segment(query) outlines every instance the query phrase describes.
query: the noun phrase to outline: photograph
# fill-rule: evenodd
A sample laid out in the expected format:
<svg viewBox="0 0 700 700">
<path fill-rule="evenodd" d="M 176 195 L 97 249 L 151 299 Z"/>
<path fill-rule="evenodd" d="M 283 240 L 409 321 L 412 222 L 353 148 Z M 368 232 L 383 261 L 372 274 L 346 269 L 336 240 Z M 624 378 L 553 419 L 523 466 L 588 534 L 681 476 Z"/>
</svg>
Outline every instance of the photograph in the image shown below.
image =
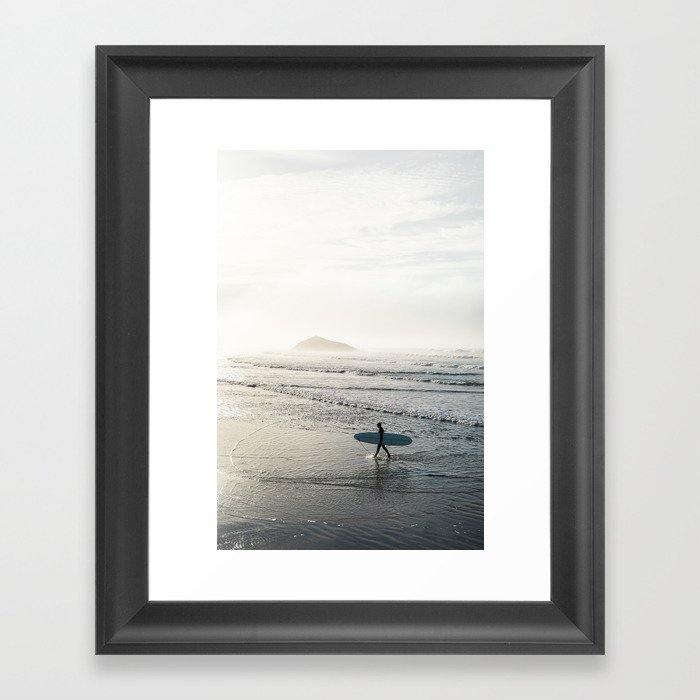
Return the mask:
<svg viewBox="0 0 700 700">
<path fill-rule="evenodd" d="M 219 150 L 217 180 L 217 549 L 222 550 L 484 550 L 484 152 L 480 150 Z"/>
</svg>

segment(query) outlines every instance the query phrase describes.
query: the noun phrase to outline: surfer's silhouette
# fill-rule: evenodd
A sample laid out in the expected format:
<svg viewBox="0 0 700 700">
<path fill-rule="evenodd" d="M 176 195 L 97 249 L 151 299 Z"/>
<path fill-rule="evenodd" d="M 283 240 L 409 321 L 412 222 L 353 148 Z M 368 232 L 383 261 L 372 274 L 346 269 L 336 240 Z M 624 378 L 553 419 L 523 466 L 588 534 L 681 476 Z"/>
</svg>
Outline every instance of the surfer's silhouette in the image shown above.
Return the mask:
<svg viewBox="0 0 700 700">
<path fill-rule="evenodd" d="M 384 430 L 380 421 L 377 425 L 379 433 L 379 442 L 374 456 L 377 457 L 379 453 L 380 448 L 384 449 L 384 450 L 389 458 L 392 457 L 383 442 L 384 434 Z"/>
</svg>

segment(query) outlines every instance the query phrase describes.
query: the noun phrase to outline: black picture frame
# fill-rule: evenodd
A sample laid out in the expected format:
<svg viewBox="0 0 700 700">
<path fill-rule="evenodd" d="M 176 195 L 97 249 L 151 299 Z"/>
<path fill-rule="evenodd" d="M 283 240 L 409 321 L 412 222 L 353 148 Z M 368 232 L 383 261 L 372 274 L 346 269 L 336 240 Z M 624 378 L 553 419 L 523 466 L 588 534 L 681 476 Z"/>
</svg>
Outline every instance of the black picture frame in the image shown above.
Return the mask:
<svg viewBox="0 0 700 700">
<path fill-rule="evenodd" d="M 604 327 L 604 48 L 600 46 L 361 46 L 207 46 L 99 46 L 96 55 L 96 654 L 311 653 L 365 653 L 604 654 Z M 551 601 L 541 602 L 380 602 L 376 601 L 292 602 L 160 602 L 148 600 L 149 149 L 149 100 L 163 98 L 543 99 L 551 101 Z"/>
</svg>

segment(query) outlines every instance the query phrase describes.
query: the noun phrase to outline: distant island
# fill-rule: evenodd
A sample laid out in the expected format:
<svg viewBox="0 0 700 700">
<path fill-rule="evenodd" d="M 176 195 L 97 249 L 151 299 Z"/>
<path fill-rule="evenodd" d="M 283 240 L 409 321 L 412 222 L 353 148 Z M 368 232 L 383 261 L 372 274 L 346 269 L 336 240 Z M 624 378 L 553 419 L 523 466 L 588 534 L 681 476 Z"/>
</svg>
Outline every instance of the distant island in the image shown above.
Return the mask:
<svg viewBox="0 0 700 700">
<path fill-rule="evenodd" d="M 319 336 L 315 336 L 299 342 L 292 350 L 312 351 L 317 352 L 346 352 L 353 351 L 357 349 L 345 343 L 328 340 Z"/>
</svg>

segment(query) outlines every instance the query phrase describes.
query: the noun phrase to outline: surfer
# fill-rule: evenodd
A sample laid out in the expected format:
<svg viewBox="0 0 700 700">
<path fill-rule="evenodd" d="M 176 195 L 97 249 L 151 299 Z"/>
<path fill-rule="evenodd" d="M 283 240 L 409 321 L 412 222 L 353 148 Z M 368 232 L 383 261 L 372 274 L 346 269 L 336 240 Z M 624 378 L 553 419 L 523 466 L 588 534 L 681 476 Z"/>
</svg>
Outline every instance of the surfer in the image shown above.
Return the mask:
<svg viewBox="0 0 700 700">
<path fill-rule="evenodd" d="M 377 457 L 379 452 L 380 448 L 383 448 L 389 458 L 391 458 L 390 454 L 383 442 L 384 434 L 384 430 L 380 421 L 377 425 L 379 433 L 379 442 L 374 456 Z"/>
</svg>

